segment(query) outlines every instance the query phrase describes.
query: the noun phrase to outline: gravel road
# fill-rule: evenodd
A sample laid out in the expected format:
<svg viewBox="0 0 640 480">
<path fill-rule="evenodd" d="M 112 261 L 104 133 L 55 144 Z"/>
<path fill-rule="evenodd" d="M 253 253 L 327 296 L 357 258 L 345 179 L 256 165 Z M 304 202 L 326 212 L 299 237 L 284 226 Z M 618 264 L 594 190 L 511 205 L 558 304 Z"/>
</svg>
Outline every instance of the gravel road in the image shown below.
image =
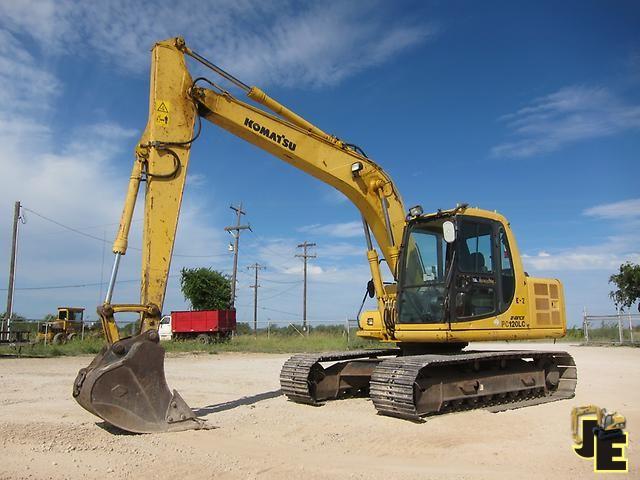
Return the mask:
<svg viewBox="0 0 640 480">
<path fill-rule="evenodd" d="M 201 478 L 234 479 L 326 479 L 330 478 L 383 479 L 475 478 L 519 480 L 533 478 L 579 479 L 592 477 L 594 465 L 571 451 L 570 412 L 574 405 L 593 404 L 623 413 L 628 418 L 630 476 L 640 478 L 640 456 L 637 443 L 640 433 L 640 349 L 537 344 L 476 344 L 473 349 L 561 349 L 569 351 L 577 361 L 579 381 L 575 399 L 495 414 L 480 410 L 433 417 L 421 425 L 378 415 L 368 399 L 351 399 L 332 402 L 319 408 L 290 403 L 279 393 L 278 374 L 287 355 L 248 354 L 184 355 L 166 359 L 167 380 L 198 413 L 218 428 L 211 430 L 148 435 L 112 434 L 71 398 L 71 386 L 78 369 L 89 364 L 90 357 L 39 359 L 0 358 L 0 479 L 35 478 L 102 478 L 127 479 L 156 478 L 181 480 Z"/>
</svg>

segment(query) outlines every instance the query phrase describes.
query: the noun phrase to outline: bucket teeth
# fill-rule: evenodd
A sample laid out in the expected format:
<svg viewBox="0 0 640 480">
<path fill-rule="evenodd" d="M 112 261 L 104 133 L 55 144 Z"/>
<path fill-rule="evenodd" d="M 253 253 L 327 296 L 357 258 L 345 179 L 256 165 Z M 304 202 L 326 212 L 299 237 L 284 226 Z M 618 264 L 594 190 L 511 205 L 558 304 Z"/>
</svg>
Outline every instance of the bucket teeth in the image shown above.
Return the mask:
<svg viewBox="0 0 640 480">
<path fill-rule="evenodd" d="M 80 370 L 73 385 L 73 396 L 83 408 L 122 430 L 138 433 L 146 433 L 207 428 L 205 421 L 198 419 L 176 390 L 171 392 L 166 382 L 164 370 L 164 350 L 158 343 L 157 332 L 151 331 L 132 337 L 125 338 L 102 350 L 93 360 L 89 366 Z"/>
</svg>

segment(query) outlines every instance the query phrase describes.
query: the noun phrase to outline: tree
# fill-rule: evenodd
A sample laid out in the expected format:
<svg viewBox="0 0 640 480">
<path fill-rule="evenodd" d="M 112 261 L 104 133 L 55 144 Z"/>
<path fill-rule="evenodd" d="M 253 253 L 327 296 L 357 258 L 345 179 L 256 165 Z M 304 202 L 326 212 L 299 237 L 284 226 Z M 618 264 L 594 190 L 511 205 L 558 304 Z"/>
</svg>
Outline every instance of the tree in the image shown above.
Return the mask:
<svg viewBox="0 0 640 480">
<path fill-rule="evenodd" d="M 11 321 L 14 322 L 26 322 L 27 320 L 25 317 L 14 312 L 11 317 Z M 1 313 L 0 314 L 0 320 L 6 320 L 7 313 L 6 311 Z"/>
<path fill-rule="evenodd" d="M 616 305 L 622 309 L 631 307 L 635 303 L 640 301 L 640 266 L 630 262 L 626 262 L 620 266 L 619 273 L 610 276 L 609 283 L 613 283 L 617 288 L 617 290 L 611 291 L 609 295 Z M 640 302 L 638 308 L 640 312 Z"/>
<path fill-rule="evenodd" d="M 249 335 L 253 334 L 253 328 L 249 323 L 243 322 L 239 322 L 236 326 L 236 331 L 237 335 Z"/>
<path fill-rule="evenodd" d="M 186 301 L 189 301 L 194 310 L 216 310 L 225 309 L 229 306 L 231 286 L 228 276 L 209 268 L 183 268 L 181 271 L 181 289 Z"/>
</svg>

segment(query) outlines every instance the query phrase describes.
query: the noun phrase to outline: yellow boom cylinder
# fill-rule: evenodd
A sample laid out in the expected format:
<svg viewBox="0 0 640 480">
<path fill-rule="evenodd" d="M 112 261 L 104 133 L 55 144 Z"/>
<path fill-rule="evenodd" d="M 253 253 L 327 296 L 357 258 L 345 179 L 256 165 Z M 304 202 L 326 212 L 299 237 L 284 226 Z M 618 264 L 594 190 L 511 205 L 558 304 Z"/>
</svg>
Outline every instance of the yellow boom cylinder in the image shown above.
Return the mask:
<svg viewBox="0 0 640 480">
<path fill-rule="evenodd" d="M 113 253 L 125 255 L 128 244 L 128 237 L 138 193 L 142 174 L 142 162 L 136 161 L 133 166 L 130 178 L 120 223 L 118 232 L 115 240 L 113 244 Z"/>
</svg>

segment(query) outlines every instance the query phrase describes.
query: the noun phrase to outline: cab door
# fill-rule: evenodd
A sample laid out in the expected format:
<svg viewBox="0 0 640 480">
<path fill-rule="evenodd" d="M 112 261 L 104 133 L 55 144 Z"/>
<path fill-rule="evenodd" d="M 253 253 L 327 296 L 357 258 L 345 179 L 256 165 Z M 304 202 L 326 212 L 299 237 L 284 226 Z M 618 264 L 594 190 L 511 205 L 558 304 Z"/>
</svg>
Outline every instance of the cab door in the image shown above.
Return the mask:
<svg viewBox="0 0 640 480">
<path fill-rule="evenodd" d="M 449 331 L 449 320 L 445 314 L 446 283 L 447 269 L 453 253 L 453 247 L 444 240 L 442 233 L 442 221 L 432 221 L 424 224 L 417 223 L 410 226 L 407 230 L 403 242 L 405 246 L 401 259 L 401 268 L 399 278 L 399 291 L 397 303 L 398 311 L 396 326 L 396 331 Z"/>
<path fill-rule="evenodd" d="M 506 236 L 500 223 L 494 220 L 478 217 L 460 215 L 457 220 L 457 227 L 455 276 L 451 290 L 452 306 L 450 313 L 451 330 L 486 329 L 495 328 L 494 321 L 496 317 L 507 309 L 513 295 L 513 280 L 510 285 L 508 279 L 514 280 Z"/>
</svg>

